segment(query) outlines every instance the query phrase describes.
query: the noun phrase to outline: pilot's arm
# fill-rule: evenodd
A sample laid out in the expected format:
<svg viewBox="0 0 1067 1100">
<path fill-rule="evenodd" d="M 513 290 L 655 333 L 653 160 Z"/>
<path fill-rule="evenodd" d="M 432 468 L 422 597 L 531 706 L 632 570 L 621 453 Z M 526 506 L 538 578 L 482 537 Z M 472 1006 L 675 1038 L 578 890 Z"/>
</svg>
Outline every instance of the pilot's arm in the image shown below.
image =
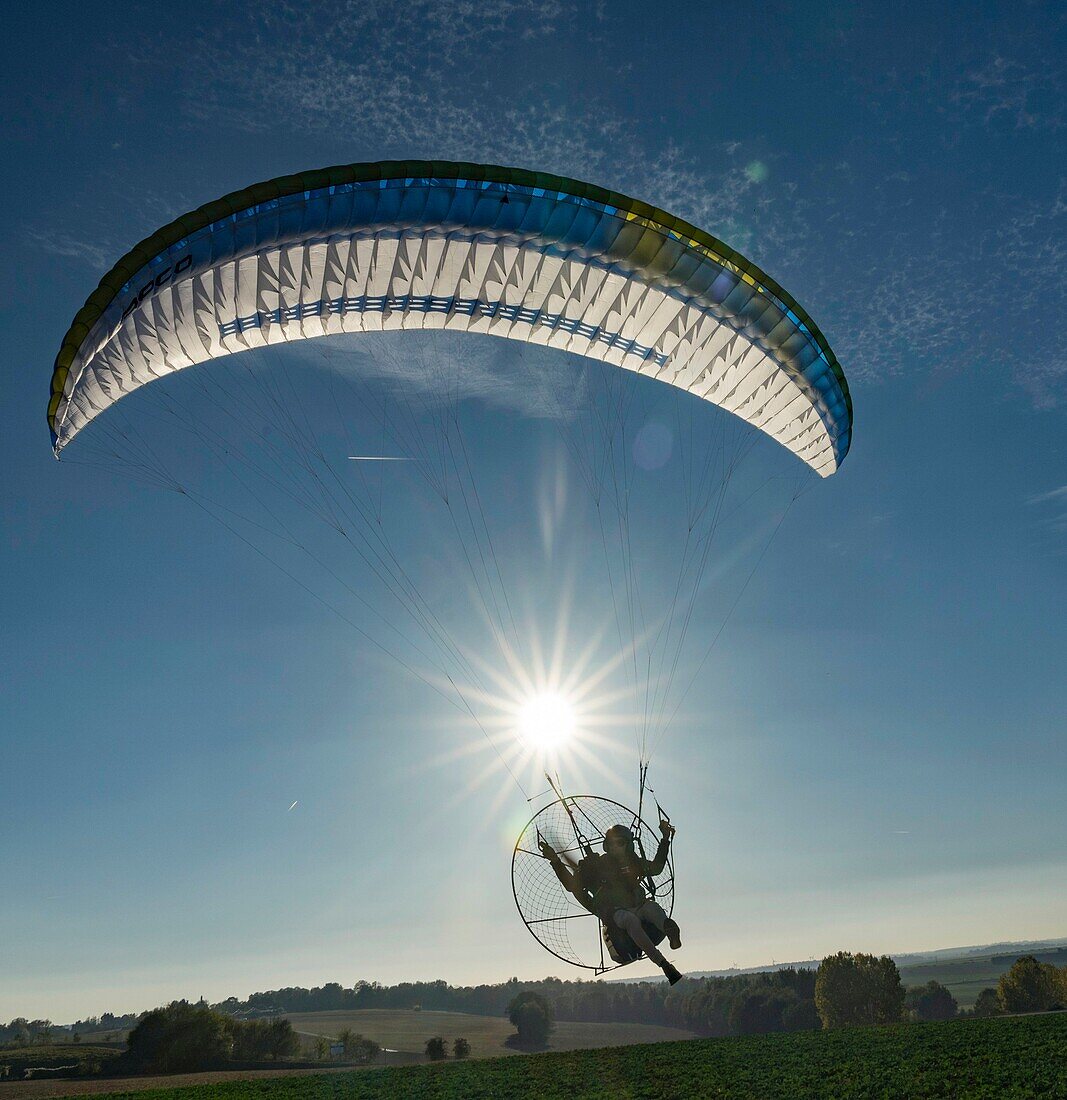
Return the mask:
<svg viewBox="0 0 1067 1100">
<path fill-rule="evenodd" d="M 539 846 L 541 853 L 550 863 L 562 886 L 590 913 L 596 913 L 596 909 L 593 895 L 583 879 L 579 869 L 568 867 L 547 841 L 540 839 Z"/>
<path fill-rule="evenodd" d="M 561 884 L 568 892 L 577 895 L 582 889 L 577 873 L 565 865 L 563 861 L 547 841 L 539 839 L 539 847 L 542 855 L 548 860 Z"/>
<path fill-rule="evenodd" d="M 664 818 L 660 823 L 661 839 L 655 855 L 651 861 L 646 861 L 646 869 L 645 873 L 653 877 L 659 875 L 665 867 L 672 839 L 675 833 L 675 828 Z"/>
</svg>

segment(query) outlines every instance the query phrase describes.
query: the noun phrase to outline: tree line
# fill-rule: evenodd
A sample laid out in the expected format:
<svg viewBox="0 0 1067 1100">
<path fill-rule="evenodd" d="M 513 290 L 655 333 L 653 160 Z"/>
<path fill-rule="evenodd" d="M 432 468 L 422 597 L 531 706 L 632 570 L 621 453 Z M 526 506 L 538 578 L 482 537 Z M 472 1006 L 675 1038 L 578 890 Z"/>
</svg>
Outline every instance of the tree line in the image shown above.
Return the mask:
<svg viewBox="0 0 1067 1100">
<path fill-rule="evenodd" d="M 135 1026 L 143 1013 L 133 1013 L 122 1015 L 115 1015 L 111 1013 L 104 1013 L 98 1017 L 91 1017 L 76 1021 L 71 1027 L 71 1031 L 83 1034 L 97 1032 L 120 1032 L 125 1031 Z"/>
<path fill-rule="evenodd" d="M 349 989 L 335 982 L 313 988 L 294 987 L 255 993 L 243 1000 L 234 997 L 205 1008 L 234 1023 L 267 1019 L 290 1013 L 349 1009 L 426 1009 L 495 1016 L 507 1015 L 519 994 L 535 994 L 549 1006 L 552 1019 L 585 1022 L 638 1022 L 676 1026 L 708 1037 L 892 1022 L 945 1020 L 962 1014 L 952 993 L 937 981 L 905 990 L 896 963 L 889 957 L 841 952 L 824 959 L 817 970 L 792 968 L 734 976 L 687 979 L 672 987 L 661 981 L 637 983 L 549 979 L 524 983 L 515 978 L 501 984 L 452 987 L 442 980 L 386 986 L 361 981 Z M 982 991 L 970 1015 L 983 1016 L 1067 1007 L 1067 967 L 1058 968 L 1029 955 L 1019 958 L 994 987 Z M 49 1021 L 16 1019 L 0 1027 L 0 1044 L 48 1042 L 57 1034 L 70 1035 Z M 88 1032 L 140 1026 L 151 1013 L 125 1016 L 106 1015 L 76 1022 L 74 1029 Z M 231 1049 L 241 1049 L 236 1030 L 230 1034 Z"/>
<path fill-rule="evenodd" d="M 549 979 L 523 983 L 514 978 L 503 984 L 454 987 L 442 981 L 385 986 L 361 981 L 349 990 L 335 983 L 314 989 L 293 988 L 256 993 L 243 1002 L 233 998 L 214 1007 L 233 1013 L 317 1011 L 332 1009 L 387 1008 L 441 1010 L 484 1015 L 507 1014 L 519 994 L 535 994 L 548 1005 L 553 1019 L 584 1022 L 643 1022 L 683 1028 L 708 1037 L 905 1021 L 946 1020 L 962 1014 L 951 992 L 937 981 L 905 989 L 895 962 L 890 957 L 842 952 L 824 959 L 817 970 L 792 968 L 734 976 L 687 979 L 673 987 L 661 981 L 636 983 Z M 1067 967 L 1059 968 L 1024 955 L 1001 978 L 997 987 L 983 991 L 970 1015 L 1038 1011 L 1067 1006 Z"/>
<path fill-rule="evenodd" d="M 191 1072 L 237 1064 L 290 1061 L 300 1052 L 299 1039 L 288 1019 L 239 1021 L 205 1005 L 178 1001 L 144 1014 L 128 1036 L 126 1052 L 107 1067 L 110 1073 L 130 1072 L 156 1074 Z"/>
<path fill-rule="evenodd" d="M 22 1017 L 12 1019 L 8 1025 L 0 1024 L 0 1043 L 8 1045 L 31 1045 L 39 1043 L 49 1042 L 57 1032 L 57 1026 L 51 1020 L 43 1019 L 28 1020 Z"/>
</svg>

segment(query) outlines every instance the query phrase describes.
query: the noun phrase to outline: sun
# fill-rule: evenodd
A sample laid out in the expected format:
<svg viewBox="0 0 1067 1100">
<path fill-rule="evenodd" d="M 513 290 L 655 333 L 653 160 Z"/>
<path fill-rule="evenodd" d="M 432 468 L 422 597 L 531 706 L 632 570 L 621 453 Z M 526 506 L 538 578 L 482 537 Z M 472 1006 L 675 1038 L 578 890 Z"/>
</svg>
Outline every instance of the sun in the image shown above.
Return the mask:
<svg viewBox="0 0 1067 1100">
<path fill-rule="evenodd" d="M 576 725 L 575 711 L 571 703 L 562 695 L 552 692 L 542 692 L 531 696 L 521 704 L 518 714 L 518 725 L 521 736 L 531 748 L 545 752 L 561 748 L 573 735 Z"/>
</svg>

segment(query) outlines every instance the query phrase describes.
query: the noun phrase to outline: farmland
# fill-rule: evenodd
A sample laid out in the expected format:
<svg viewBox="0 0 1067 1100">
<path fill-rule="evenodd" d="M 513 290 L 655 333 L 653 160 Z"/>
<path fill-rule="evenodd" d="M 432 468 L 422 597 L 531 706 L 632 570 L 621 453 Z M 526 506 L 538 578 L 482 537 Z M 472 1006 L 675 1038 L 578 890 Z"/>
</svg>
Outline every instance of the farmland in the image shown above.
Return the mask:
<svg viewBox="0 0 1067 1100">
<path fill-rule="evenodd" d="M 933 960 L 919 964 L 900 966 L 901 979 L 905 986 L 922 985 L 933 979 L 946 986 L 956 999 L 961 1008 L 971 1008 L 982 989 L 996 986 L 1001 975 L 1008 971 L 1020 954 L 1002 952 L 939 961 Z M 1033 952 L 1039 960 L 1061 967 L 1067 964 L 1067 947 L 1054 950 Z"/>
<path fill-rule="evenodd" d="M 207 1074 L 191 1089 L 158 1088 L 136 1094 L 139 1100 L 191 1100 L 208 1095 L 226 1100 L 331 1100 L 335 1097 L 437 1098 L 548 1097 L 715 1097 L 726 1098 L 833 1097 L 986 1098 L 1067 1096 L 1067 1012 L 1028 1016 L 731 1038 L 553 1053 L 459 1063 L 223 1082 Z M 16 1085 L 0 1087 L 0 1100 L 18 1095 Z"/>
<path fill-rule="evenodd" d="M 461 1036 L 470 1042 L 472 1057 L 484 1057 L 513 1053 L 504 1043 L 516 1031 L 506 1018 L 440 1011 L 375 1010 L 371 1009 L 292 1014 L 288 1016 L 295 1030 L 303 1037 L 323 1035 L 334 1038 L 346 1027 L 392 1050 L 417 1052 L 421 1057 L 427 1039 L 439 1035 L 449 1041 Z M 554 1051 L 598 1048 L 689 1039 L 694 1036 L 690 1032 L 669 1027 L 629 1023 L 596 1023 L 559 1021 L 550 1039 L 548 1049 Z"/>
</svg>

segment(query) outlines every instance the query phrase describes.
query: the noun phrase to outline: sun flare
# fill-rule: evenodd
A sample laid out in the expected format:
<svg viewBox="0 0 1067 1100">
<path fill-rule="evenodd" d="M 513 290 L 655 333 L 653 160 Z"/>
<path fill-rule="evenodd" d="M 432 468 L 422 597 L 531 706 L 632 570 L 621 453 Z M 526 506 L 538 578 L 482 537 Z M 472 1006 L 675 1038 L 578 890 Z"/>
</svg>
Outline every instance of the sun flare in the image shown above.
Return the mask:
<svg viewBox="0 0 1067 1100">
<path fill-rule="evenodd" d="M 576 724 L 574 708 L 568 700 L 558 693 L 544 692 L 529 697 L 521 706 L 518 715 L 519 732 L 530 747 L 545 752 L 562 747 L 573 735 Z"/>
</svg>

